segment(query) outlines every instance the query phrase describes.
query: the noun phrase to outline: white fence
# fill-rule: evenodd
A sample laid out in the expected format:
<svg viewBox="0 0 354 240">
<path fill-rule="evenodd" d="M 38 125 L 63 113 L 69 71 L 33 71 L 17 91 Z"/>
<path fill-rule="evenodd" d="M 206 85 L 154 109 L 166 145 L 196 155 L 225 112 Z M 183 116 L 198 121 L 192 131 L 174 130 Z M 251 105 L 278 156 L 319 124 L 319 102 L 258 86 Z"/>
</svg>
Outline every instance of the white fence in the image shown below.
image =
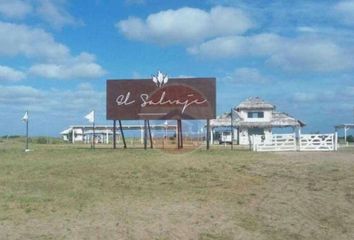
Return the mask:
<svg viewBox="0 0 354 240">
<path fill-rule="evenodd" d="M 297 151 L 296 138 L 295 134 L 273 134 L 266 137 L 265 136 L 253 135 L 251 141 L 253 144 L 253 150 L 256 151 Z"/>
<path fill-rule="evenodd" d="M 251 135 L 251 146 L 253 151 L 258 151 L 262 152 L 269 151 L 322 151 L 336 151 L 338 147 L 338 139 L 337 134 L 301 134 L 297 140 L 295 133 L 293 134 L 274 134 L 266 136 L 256 135 Z"/>
<path fill-rule="evenodd" d="M 299 144 L 299 150 L 302 151 L 333 151 L 337 150 L 337 134 L 302 134 L 300 135 Z"/>
</svg>

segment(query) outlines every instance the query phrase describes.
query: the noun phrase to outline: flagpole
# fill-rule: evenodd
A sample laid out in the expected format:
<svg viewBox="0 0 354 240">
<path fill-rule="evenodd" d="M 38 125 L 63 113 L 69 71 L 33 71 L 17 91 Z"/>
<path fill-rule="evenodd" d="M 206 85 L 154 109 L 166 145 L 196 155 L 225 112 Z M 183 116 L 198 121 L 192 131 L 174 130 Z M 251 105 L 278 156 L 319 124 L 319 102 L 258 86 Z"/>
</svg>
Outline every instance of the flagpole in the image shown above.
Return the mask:
<svg viewBox="0 0 354 240">
<path fill-rule="evenodd" d="M 29 119 L 27 119 L 26 122 L 26 147 L 25 152 L 29 151 L 28 146 L 28 134 L 29 130 L 28 132 Z"/>
<path fill-rule="evenodd" d="M 93 143 L 92 144 L 94 150 L 95 147 L 95 122 L 93 122 L 93 138 L 92 139 Z"/>
<path fill-rule="evenodd" d="M 94 110 L 92 111 L 84 117 L 90 122 L 91 124 L 92 122 L 92 134 L 91 149 L 95 148 L 95 112 Z"/>
<path fill-rule="evenodd" d="M 93 149 L 95 149 L 95 110 L 92 111 L 93 117 Z"/>
</svg>

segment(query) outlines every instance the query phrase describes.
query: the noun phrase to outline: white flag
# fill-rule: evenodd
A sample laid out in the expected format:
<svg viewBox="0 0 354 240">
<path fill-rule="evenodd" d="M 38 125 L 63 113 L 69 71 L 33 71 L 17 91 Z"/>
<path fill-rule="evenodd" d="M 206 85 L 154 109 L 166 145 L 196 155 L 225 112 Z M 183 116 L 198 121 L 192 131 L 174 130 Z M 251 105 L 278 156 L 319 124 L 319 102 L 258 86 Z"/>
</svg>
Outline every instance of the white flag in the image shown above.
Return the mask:
<svg viewBox="0 0 354 240">
<path fill-rule="evenodd" d="M 88 120 L 90 123 L 94 123 L 95 121 L 95 115 L 94 111 L 92 111 L 84 117 L 87 119 L 88 119 Z"/>
<path fill-rule="evenodd" d="M 27 122 L 29 118 L 28 113 L 29 112 L 26 112 L 22 119 L 24 122 Z"/>
</svg>

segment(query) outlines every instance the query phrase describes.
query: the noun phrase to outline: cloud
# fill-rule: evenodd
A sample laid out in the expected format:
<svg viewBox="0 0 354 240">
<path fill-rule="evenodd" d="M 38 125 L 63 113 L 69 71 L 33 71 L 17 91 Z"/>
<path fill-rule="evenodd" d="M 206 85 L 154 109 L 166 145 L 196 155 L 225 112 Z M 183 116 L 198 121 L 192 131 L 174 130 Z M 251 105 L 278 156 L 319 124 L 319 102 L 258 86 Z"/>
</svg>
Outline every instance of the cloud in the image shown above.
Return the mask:
<svg viewBox="0 0 354 240">
<path fill-rule="evenodd" d="M 106 95 L 105 91 L 99 91 L 94 88 L 91 84 L 87 83 L 79 84 L 76 89 L 63 91 L 55 89 L 45 92 L 48 99 L 50 98 L 50 103 L 46 107 L 45 111 L 49 111 L 52 109 L 64 116 L 77 116 L 79 111 L 85 113 L 89 110 L 94 109 L 101 114 L 104 114 L 105 108 Z"/>
<path fill-rule="evenodd" d="M 49 135 L 58 136 L 59 132 L 71 125 L 76 124 L 88 124 L 87 120 L 83 117 L 92 110 L 95 110 L 97 124 L 112 124 L 106 120 L 106 91 L 97 89 L 93 84 L 87 82 L 79 84 L 72 89 L 64 88 L 58 89 L 54 88 L 48 89 L 42 89 L 24 85 L 12 86 L 6 86 L 0 85 L 0 110 L 1 114 L 0 129 L 0 135 L 8 134 L 10 135 L 19 134 L 23 134 L 24 126 L 21 120 L 25 111 L 29 111 L 30 115 L 30 135 Z"/>
<path fill-rule="evenodd" d="M 350 90 L 354 90 L 354 86 L 349 86 L 344 89 L 340 88 L 326 89 L 322 89 L 320 90 L 316 89 L 305 91 L 299 92 L 295 92 L 292 94 L 290 99 L 291 101 L 306 104 L 313 104 L 322 105 L 326 103 L 327 104 L 329 103 L 334 105 L 335 106 L 341 104 L 341 105 L 350 106 L 350 104 L 354 99 L 354 95 L 352 91 L 350 94 Z"/>
<path fill-rule="evenodd" d="M 248 42 L 247 38 L 240 36 L 232 36 L 228 37 L 220 37 L 203 43 L 199 45 L 187 48 L 188 52 L 193 55 L 201 55 L 202 57 L 213 58 L 231 58 L 245 55 L 248 50 L 248 45 L 247 47 Z"/>
<path fill-rule="evenodd" d="M 0 14 L 7 18 L 16 19 L 23 19 L 28 16 L 37 17 L 50 25 L 56 29 L 60 29 L 65 26 L 70 25 L 72 26 L 83 25 L 82 21 L 75 18 L 66 10 L 67 6 L 67 0 L 31 0 L 27 1 L 23 0 L 0 0 Z"/>
<path fill-rule="evenodd" d="M 187 51 L 191 54 L 195 55 L 199 55 L 203 57 L 214 58 L 231 58 L 247 56 L 247 55 L 258 56 L 268 55 L 272 53 L 277 51 L 285 42 L 283 38 L 275 34 L 260 34 L 252 36 L 233 36 L 221 37 L 213 39 L 191 47 L 187 48 Z"/>
<path fill-rule="evenodd" d="M 9 67 L 0 65 L 0 82 L 3 81 L 18 81 L 22 80 L 26 78 L 26 74 L 22 72 Z"/>
<path fill-rule="evenodd" d="M 13 57 L 18 56 L 24 56 L 28 58 L 37 60 L 40 63 L 35 63 L 29 70 L 29 74 L 51 79 L 64 79 L 87 78 L 95 78 L 103 76 L 106 72 L 100 65 L 95 62 L 96 60 L 93 54 L 83 52 L 77 56 L 72 56 L 68 47 L 60 43 L 56 42 L 52 35 L 41 29 L 29 27 L 25 25 L 21 25 L 8 23 L 0 22 L 0 35 L 2 36 L 0 39 L 0 55 Z"/>
<path fill-rule="evenodd" d="M 61 115 L 66 115 L 77 114 L 76 111 L 81 111 L 85 112 L 89 109 L 100 109 L 101 113 L 104 109 L 105 103 L 105 92 L 97 91 L 90 84 L 87 83 L 81 84 L 75 89 L 71 90 L 63 90 L 55 89 L 43 90 L 34 88 L 30 86 L 21 85 L 17 86 L 4 86 L 0 85 L 0 109 L 5 110 L 7 113 L 11 108 L 11 111 L 15 110 L 25 110 L 27 109 L 31 111 L 44 113 L 49 116 L 49 115 L 61 113 Z"/>
<path fill-rule="evenodd" d="M 313 27 L 307 26 L 299 26 L 301 27 L 297 27 L 296 29 L 298 32 L 307 33 L 317 33 L 319 30 Z"/>
<path fill-rule="evenodd" d="M 106 71 L 99 65 L 95 63 L 95 59 L 93 55 L 86 53 L 82 53 L 77 57 L 63 64 L 54 64 L 50 63 L 42 64 L 35 64 L 30 68 L 29 73 L 38 76 L 51 79 L 67 79 L 98 78 L 106 74 Z"/>
<path fill-rule="evenodd" d="M 229 76 L 228 77 L 232 82 L 237 83 L 254 83 L 258 84 L 260 83 L 264 83 L 269 80 L 268 79 L 268 78 L 261 74 L 258 69 L 254 68 L 249 68 L 243 67 L 245 68 L 239 68 L 235 69 L 233 73 Z"/>
<path fill-rule="evenodd" d="M 28 2 L 20 0 L 14 0 L 8 1 L 10 0 L 0 0 L 0 15 L 2 15 L 6 17 L 6 18 L 21 19 L 28 15 L 31 11 L 32 13 L 32 6 Z"/>
<path fill-rule="evenodd" d="M 334 11 L 336 15 L 344 24 L 351 25 L 351 26 L 354 25 L 354 1 L 352 0 L 344 0 L 346 1 L 341 1 L 337 3 L 334 7 Z"/>
<path fill-rule="evenodd" d="M 68 13 L 66 9 L 65 10 L 65 5 L 66 1 L 41 0 L 38 0 L 38 6 L 37 4 L 36 12 L 40 18 L 41 18 L 48 23 L 53 27 L 59 29 L 67 25 L 83 25 L 82 21 L 78 20 Z"/>
<path fill-rule="evenodd" d="M 71 65 L 47 64 L 37 64 L 32 66 L 29 71 L 31 74 L 42 77 L 52 79 L 67 79 L 90 78 L 97 78 L 103 76 L 105 72 L 102 67 L 95 63 L 77 63 L 79 64 Z"/>
<path fill-rule="evenodd" d="M 208 12 L 201 9 L 186 7 L 175 10 L 168 10 L 149 15 L 145 20 L 135 17 L 131 17 L 125 20 L 120 21 L 116 25 L 120 32 L 130 39 L 147 42 L 152 42 L 164 45 L 199 42 L 209 38 L 226 35 L 239 34 L 243 33 L 252 28 L 253 24 L 247 15 L 240 9 L 228 7 L 216 6 Z"/>
<path fill-rule="evenodd" d="M 23 123 L 21 119 L 25 111 L 29 111 L 30 117 L 30 136 L 44 134 L 58 135 L 60 131 L 73 124 L 87 124 L 87 120 L 83 118 L 90 110 L 95 109 L 98 123 L 105 123 L 105 91 L 99 91 L 87 83 L 78 85 L 76 88 L 70 90 L 64 89 L 39 89 L 29 86 L 20 85 L 18 86 L 4 86 L 0 85 L 0 108 L 2 119 L 0 122 L 0 130 L 1 134 L 23 134 Z"/>
<path fill-rule="evenodd" d="M 146 1 L 144 0 L 125 0 L 125 3 L 128 4 L 134 4 L 141 5 L 146 3 Z"/>
<path fill-rule="evenodd" d="M 349 86 L 345 87 L 344 92 L 345 95 L 348 96 L 354 97 L 354 84 L 353 86 Z"/>
<path fill-rule="evenodd" d="M 351 51 L 349 51 L 328 40 L 314 39 L 304 38 L 300 38 L 283 45 L 287 47 L 271 55 L 268 61 L 271 65 L 276 66 L 286 70 L 307 71 L 315 71 L 322 72 L 343 70 L 353 68 L 353 59 Z"/>
<path fill-rule="evenodd" d="M 315 93 L 295 92 L 297 93 L 293 93 L 292 100 L 296 102 L 304 102 L 304 103 L 308 102 L 312 102 L 312 103 L 318 100 L 318 95 Z"/>
<path fill-rule="evenodd" d="M 234 36 L 217 38 L 189 48 L 187 50 L 190 54 L 210 58 L 230 58 L 253 57 L 263 58 L 270 66 L 278 67 L 284 70 L 297 71 L 313 71 L 317 72 L 336 71 L 353 68 L 353 50 L 344 48 L 332 41 L 318 37 L 310 36 L 301 36 L 294 39 L 280 36 L 276 34 L 258 34 L 251 36 Z"/>
<path fill-rule="evenodd" d="M 101 77 L 106 73 L 101 66 L 95 63 L 78 63 L 74 65 L 69 65 L 47 64 L 37 64 L 32 66 L 29 71 L 31 74 L 42 77 L 52 79 L 67 79 L 90 78 L 97 78 Z"/>
<path fill-rule="evenodd" d="M 43 30 L 38 28 L 34 28 L 24 25 L 2 22 L 0 22 L 0 55 L 14 56 L 19 55 L 23 55 L 27 57 L 32 58 L 43 59 L 47 61 L 59 61 L 68 58 L 70 55 L 70 50 L 66 46 L 55 41 L 52 35 Z"/>
<path fill-rule="evenodd" d="M 4 107 L 8 109 L 12 109 L 16 107 L 26 108 L 27 106 L 35 104 L 41 104 L 42 101 L 45 96 L 41 91 L 29 86 L 1 86 L 0 84 L 0 106 Z"/>
</svg>

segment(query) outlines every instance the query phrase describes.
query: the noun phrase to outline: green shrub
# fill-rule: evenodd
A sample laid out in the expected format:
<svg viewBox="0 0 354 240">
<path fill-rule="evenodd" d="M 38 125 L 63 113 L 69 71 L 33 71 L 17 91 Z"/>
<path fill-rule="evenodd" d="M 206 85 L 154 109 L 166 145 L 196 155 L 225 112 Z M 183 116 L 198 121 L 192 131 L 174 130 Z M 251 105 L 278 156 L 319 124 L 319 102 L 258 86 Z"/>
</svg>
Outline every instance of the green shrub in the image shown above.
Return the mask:
<svg viewBox="0 0 354 240">
<path fill-rule="evenodd" d="M 38 137 L 36 143 L 41 144 L 47 144 L 48 143 L 47 138 L 43 137 Z"/>
</svg>

